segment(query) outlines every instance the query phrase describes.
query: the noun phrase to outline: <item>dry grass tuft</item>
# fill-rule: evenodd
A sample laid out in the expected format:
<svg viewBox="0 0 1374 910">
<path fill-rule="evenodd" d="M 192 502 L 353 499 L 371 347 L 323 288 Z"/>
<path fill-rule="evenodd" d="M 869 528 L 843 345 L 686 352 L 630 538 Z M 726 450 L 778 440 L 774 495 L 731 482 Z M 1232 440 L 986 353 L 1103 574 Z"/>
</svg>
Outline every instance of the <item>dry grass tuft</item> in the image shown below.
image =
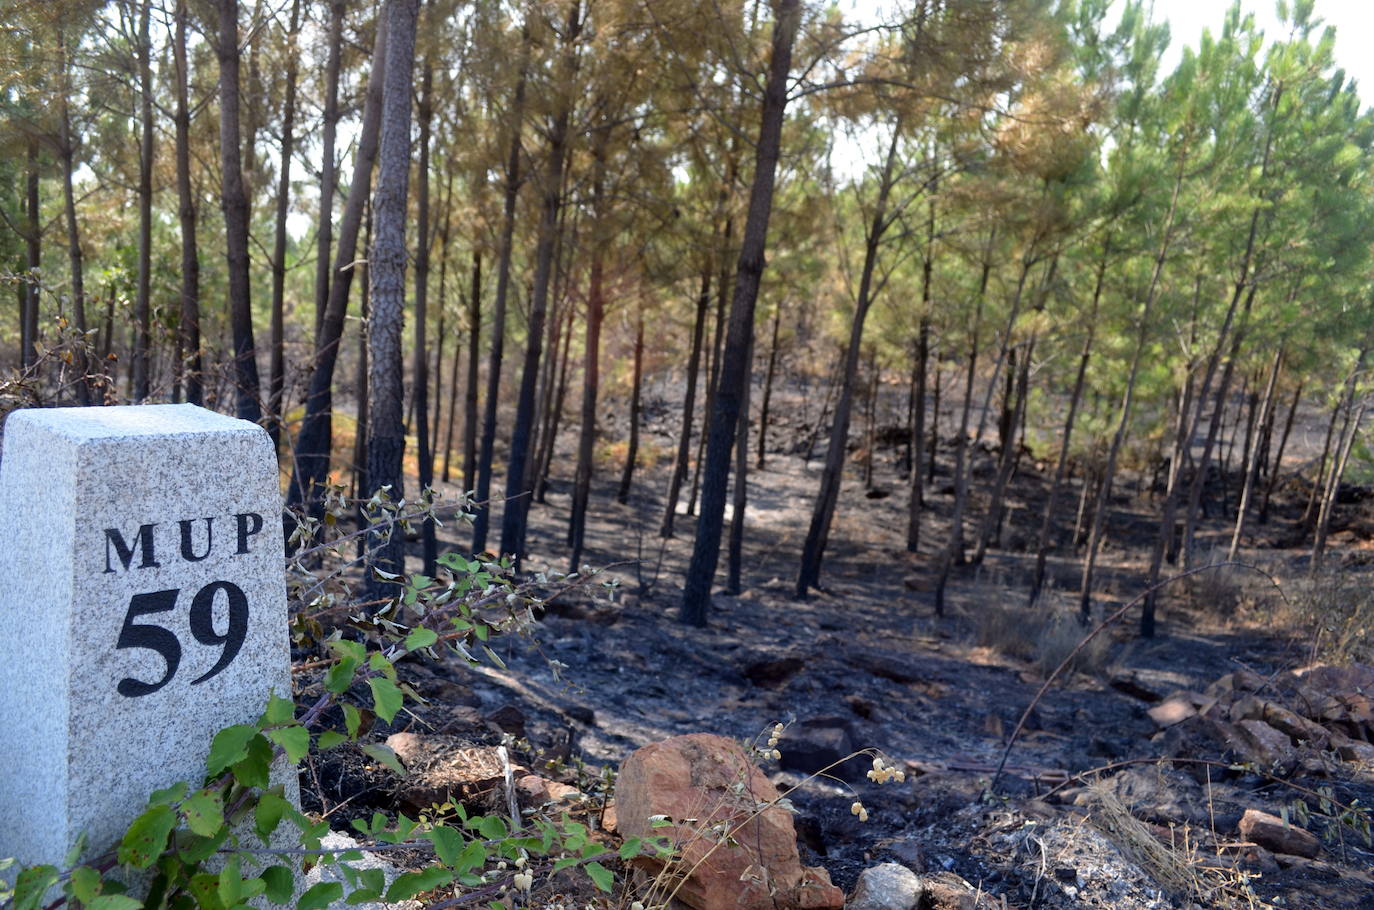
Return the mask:
<svg viewBox="0 0 1374 910">
<path fill-rule="evenodd" d="M 1048 674 L 1058 667 L 1092 630 L 1079 622 L 1076 614 L 1017 605 L 990 604 L 981 608 L 975 616 L 974 637 L 977 645 L 1033 664 L 1041 674 Z M 1093 639 L 1075 658 L 1069 670 L 1089 674 L 1100 674 L 1107 666 L 1112 646 L 1111 636 L 1103 634 Z"/>
<path fill-rule="evenodd" d="M 1311 644 L 1307 663 L 1374 663 L 1374 590 L 1367 575 L 1329 569 L 1312 578 L 1306 578 L 1285 586 L 1288 602 L 1281 608 L 1287 615 L 1276 618 L 1278 625 L 1307 630 L 1303 639 Z"/>
</svg>

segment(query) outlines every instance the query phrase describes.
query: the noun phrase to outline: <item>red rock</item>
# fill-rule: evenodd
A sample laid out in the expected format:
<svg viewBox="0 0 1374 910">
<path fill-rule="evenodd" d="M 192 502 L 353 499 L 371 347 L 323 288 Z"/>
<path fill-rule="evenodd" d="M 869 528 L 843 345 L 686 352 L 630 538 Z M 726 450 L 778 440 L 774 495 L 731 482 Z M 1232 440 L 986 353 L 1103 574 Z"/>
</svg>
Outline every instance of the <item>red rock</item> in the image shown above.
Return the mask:
<svg viewBox="0 0 1374 910">
<path fill-rule="evenodd" d="M 1285 822 L 1281 818 L 1253 809 L 1246 809 L 1238 825 L 1241 836 L 1277 854 L 1286 854 L 1308 858 L 1315 857 L 1320 849 L 1320 841 L 1313 835 L 1304 829 Z"/>
<path fill-rule="evenodd" d="M 1289 737 L 1260 720 L 1248 720 L 1240 720 L 1236 726 L 1241 732 L 1243 741 L 1248 752 L 1248 757 L 1266 769 L 1279 769 L 1282 774 L 1290 772 L 1297 762 L 1297 756 L 1294 751 Z"/>
<path fill-rule="evenodd" d="M 1162 728 L 1171 726 L 1199 713 L 1191 700 L 1187 695 L 1176 694 L 1171 696 L 1159 704 L 1147 710 L 1149 716 L 1158 726 Z"/>
<path fill-rule="evenodd" d="M 515 786 L 521 804 L 525 806 L 541 806 L 548 803 L 570 803 L 582 796 L 582 792 L 575 787 L 533 774 L 526 774 L 516 779 Z"/>
<path fill-rule="evenodd" d="M 772 804 L 780 794 L 734 740 L 708 734 L 690 734 L 643 746 L 623 762 L 616 785 L 617 826 L 624 837 L 662 836 L 680 848 L 672 866 L 691 873 L 676 895 L 681 901 L 700 910 L 837 910 L 844 904 L 844 893 L 830 883 L 826 870 L 802 868 L 791 812 Z M 651 818 L 664 815 L 677 824 L 654 829 Z"/>
</svg>

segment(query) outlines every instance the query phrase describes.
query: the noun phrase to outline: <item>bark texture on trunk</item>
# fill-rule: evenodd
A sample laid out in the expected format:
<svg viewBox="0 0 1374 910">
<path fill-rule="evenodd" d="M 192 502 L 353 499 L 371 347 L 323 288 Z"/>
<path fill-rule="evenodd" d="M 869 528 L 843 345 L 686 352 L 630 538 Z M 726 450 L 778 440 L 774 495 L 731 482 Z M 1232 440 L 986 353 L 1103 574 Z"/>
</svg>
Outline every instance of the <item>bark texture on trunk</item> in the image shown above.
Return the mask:
<svg viewBox="0 0 1374 910">
<path fill-rule="evenodd" d="M 220 135 L 222 178 L 222 204 L 225 224 L 230 320 L 232 338 L 235 416 L 257 423 L 262 415 L 252 319 L 248 232 L 249 210 L 241 161 L 238 12 L 238 0 L 216 0 L 219 28 L 217 50 L 220 67 L 219 87 L 220 101 Z"/>
<path fill-rule="evenodd" d="M 373 243 L 369 260 L 372 311 L 369 320 L 367 463 L 368 484 L 375 490 L 389 487 L 393 502 L 403 496 L 402 456 L 405 448 L 402 343 L 405 291 L 407 205 L 411 143 L 411 89 L 419 0 L 388 0 L 384 13 L 387 17 L 387 65 L 384 86 L 384 109 L 379 145 L 377 185 L 373 203 Z M 394 583 L 377 578 L 376 571 L 404 574 L 404 536 L 398 528 L 378 522 L 370 534 L 367 584 L 368 600 L 389 597 L 397 590 Z"/>
<path fill-rule="evenodd" d="M 684 586 L 680 619 L 687 624 L 705 626 L 718 561 L 731 456 L 743 394 L 743 382 L 748 366 L 745 359 L 753 338 L 754 311 L 764 266 L 768 226 L 770 220 L 793 47 L 800 20 L 800 0 L 777 0 L 768 77 L 764 90 L 753 182 L 736 272 L 726 340 L 720 367 L 716 398 L 710 417 L 698 529 Z"/>
<path fill-rule="evenodd" d="M 177 0 L 175 15 L 175 37 L 173 45 L 176 87 L 175 138 L 176 176 L 181 247 L 180 321 L 176 370 L 177 379 L 184 383 L 185 400 L 194 404 L 203 404 L 203 388 L 200 319 L 199 254 L 197 246 L 197 210 L 191 180 L 189 90 L 189 72 L 187 58 L 187 35 L 188 17 L 187 0 Z"/>
</svg>

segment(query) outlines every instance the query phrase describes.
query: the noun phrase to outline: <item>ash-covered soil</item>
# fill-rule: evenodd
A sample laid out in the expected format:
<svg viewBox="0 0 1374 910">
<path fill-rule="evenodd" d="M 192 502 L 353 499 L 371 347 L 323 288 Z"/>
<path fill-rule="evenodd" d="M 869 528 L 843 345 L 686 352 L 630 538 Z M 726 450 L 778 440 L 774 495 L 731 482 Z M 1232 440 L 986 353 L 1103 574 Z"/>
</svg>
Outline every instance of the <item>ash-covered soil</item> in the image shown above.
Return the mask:
<svg viewBox="0 0 1374 910">
<path fill-rule="evenodd" d="M 947 450 L 942 448 L 917 555 L 904 551 L 907 505 L 901 445 L 877 449 L 873 489 L 865 489 L 853 464 L 836 516 L 819 592 L 802 601 L 791 594 L 821 459 L 770 451 L 764 471 L 751 471 L 740 594 L 716 593 L 706 629 L 677 622 L 680 582 L 690 550 L 693 517 L 679 514 L 675 539 L 657 536 L 676 417 L 650 401 L 645 448 L 664 459 L 640 471 L 628 505 L 613 502 L 619 464 L 599 464 L 584 560 L 620 582 L 613 598 L 589 589 L 555 600 L 530 638 L 509 638 L 495 646 L 505 665 L 413 670 L 416 686 L 432 703 L 395 727 L 421 733 L 464 731 L 475 740 L 495 741 L 496 728 L 524 733 L 522 761 L 538 771 L 550 757 L 613 768 L 640 745 L 676 734 L 704 731 L 753 740 L 777 722 L 788 724 L 772 774 L 794 802 L 804 861 L 823 866 L 846 891 L 864 867 L 889 860 L 930 876 L 959 876 L 995 906 L 1038 908 L 1150 908 L 1199 906 L 1374 907 L 1374 853 L 1352 830 L 1307 861 L 1247 849 L 1235 826 L 1247 807 L 1283 814 L 1301 793 L 1252 770 L 1207 766 L 1132 764 L 1093 773 L 1092 768 L 1164 755 L 1147 708 L 1175 689 L 1197 690 L 1240 668 L 1265 677 L 1308 663 L 1310 643 L 1274 625 L 1284 606 L 1280 592 L 1259 574 L 1233 573 L 1215 586 L 1183 581 L 1163 603 L 1159 636 L 1147 641 L 1134 638 L 1135 614 L 1107 632 L 1091 666 L 1056 683 L 1030 713 L 995 792 L 988 787 L 1009 737 L 1045 678 L 1034 654 L 1040 611 L 1067 611 L 1076 605 L 1077 561 L 1068 542 L 1078 492 L 1063 497 L 1065 538 L 1051 563 L 1053 582 L 1046 602 L 1030 611 L 1024 600 L 1047 475 L 1027 458 L 1016 474 L 1001 540 L 980 565 L 957 569 L 948 592 L 946 617 L 935 617 L 929 586 L 951 513 Z M 1137 594 L 1155 522 L 1144 481 L 1115 500 L 1094 616 L 1099 618 Z M 567 569 L 564 549 L 572 462 L 559 454 L 545 501 L 532 506 L 528 568 Z M 1281 498 L 1242 556 L 1287 581 L 1301 574 L 1305 553 L 1279 548 L 1303 505 L 1297 490 Z M 807 780 L 804 771 L 836 750 L 876 749 L 909 771 L 905 784 L 880 787 L 864 779 L 867 757 L 836 777 Z M 1292 781 L 1309 790 L 1327 786 L 1344 803 L 1374 804 L 1371 767 L 1336 760 L 1323 775 L 1299 771 Z M 345 782 L 349 768 L 321 771 L 326 800 L 352 800 L 342 817 L 387 805 L 389 786 L 376 777 Z M 1355 501 L 1336 519 L 1350 572 L 1359 571 L 1368 516 Z M 778 444 L 794 448 L 809 432 L 798 412 L 771 430 Z M 978 452 L 974 488 L 983 488 L 992 454 Z M 1204 529 L 1209 541 L 1224 539 L 1230 524 L 1218 519 Z M 468 546 L 466 527 L 445 529 L 452 546 Z M 857 797 L 870 809 L 864 824 L 848 810 Z M 975 495 L 968 539 L 982 514 Z M 1110 808 L 1126 804 L 1135 827 Z M 624 436 L 613 424 L 602 429 L 608 439 Z"/>
</svg>

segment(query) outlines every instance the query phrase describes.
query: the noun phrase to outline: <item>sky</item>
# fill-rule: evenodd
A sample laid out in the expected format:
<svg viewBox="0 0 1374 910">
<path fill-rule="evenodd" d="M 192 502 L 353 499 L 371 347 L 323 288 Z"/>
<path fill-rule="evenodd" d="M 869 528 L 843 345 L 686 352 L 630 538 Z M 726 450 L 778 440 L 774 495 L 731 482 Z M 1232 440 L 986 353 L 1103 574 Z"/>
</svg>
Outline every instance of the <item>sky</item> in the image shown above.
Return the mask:
<svg viewBox="0 0 1374 910">
<path fill-rule="evenodd" d="M 1314 17 L 1336 28 L 1335 54 L 1337 62 L 1358 84 L 1365 107 L 1374 104 L 1374 56 L 1369 46 L 1374 39 L 1374 0 L 1316 0 Z M 1162 62 L 1161 75 L 1168 73 L 1176 64 L 1185 45 L 1195 46 L 1204 29 L 1217 33 L 1233 0 L 1154 0 L 1154 18 L 1169 22 L 1171 34 L 1170 47 Z M 1280 34 L 1276 0 L 1241 0 L 1242 12 L 1254 13 L 1258 27 L 1270 37 Z M 870 21 L 881 11 L 900 8 L 903 4 L 897 0 L 837 0 L 842 12 Z M 1120 14 L 1109 14 L 1108 23 L 1113 25 Z"/>
<path fill-rule="evenodd" d="M 1316 0 L 1313 17 L 1336 29 L 1335 57 L 1338 65 L 1346 70 L 1347 76 L 1356 80 L 1363 106 L 1374 104 L 1374 56 L 1369 53 L 1369 43 L 1374 37 L 1374 3 L 1369 0 Z M 1194 46 L 1205 28 L 1217 33 L 1232 0 L 1154 0 L 1154 17 L 1170 24 L 1171 42 L 1160 72 L 1167 73 L 1176 65 L 1184 45 Z M 1270 38 L 1282 35 L 1276 0 L 1241 0 L 1242 13 L 1253 13 L 1259 28 Z"/>
</svg>

